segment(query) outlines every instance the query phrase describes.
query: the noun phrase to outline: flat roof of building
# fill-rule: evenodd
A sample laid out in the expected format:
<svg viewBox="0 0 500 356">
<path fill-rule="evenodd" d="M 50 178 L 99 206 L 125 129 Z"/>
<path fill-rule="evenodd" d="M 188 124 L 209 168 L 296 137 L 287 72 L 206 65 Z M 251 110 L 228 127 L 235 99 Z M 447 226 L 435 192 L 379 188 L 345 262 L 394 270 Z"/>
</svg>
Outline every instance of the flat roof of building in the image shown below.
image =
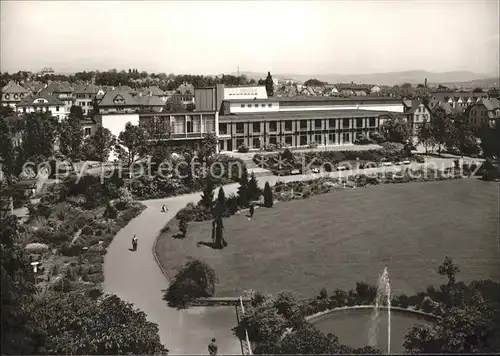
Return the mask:
<svg viewBox="0 0 500 356">
<path fill-rule="evenodd" d="M 245 99 L 239 98 L 224 98 L 224 101 L 239 103 L 246 103 L 255 102 L 259 103 L 264 102 L 274 103 L 278 102 L 285 105 L 289 104 L 296 105 L 295 103 L 315 103 L 321 105 L 332 103 L 350 103 L 357 102 L 361 103 L 365 102 L 376 103 L 402 103 L 402 98 L 397 98 L 372 96 L 354 97 L 342 97 L 320 96 L 297 96 L 295 97 L 271 97 L 264 99 L 255 99 L 249 98 Z"/>
<path fill-rule="evenodd" d="M 386 111 L 360 110 L 310 110 L 306 111 L 286 112 L 276 112 L 246 113 L 227 115 L 219 115 L 219 121 L 246 121 L 269 120 L 292 119 L 324 119 L 347 118 L 356 118 L 377 117 L 382 115 L 399 114 L 403 114 L 394 112 Z"/>
</svg>

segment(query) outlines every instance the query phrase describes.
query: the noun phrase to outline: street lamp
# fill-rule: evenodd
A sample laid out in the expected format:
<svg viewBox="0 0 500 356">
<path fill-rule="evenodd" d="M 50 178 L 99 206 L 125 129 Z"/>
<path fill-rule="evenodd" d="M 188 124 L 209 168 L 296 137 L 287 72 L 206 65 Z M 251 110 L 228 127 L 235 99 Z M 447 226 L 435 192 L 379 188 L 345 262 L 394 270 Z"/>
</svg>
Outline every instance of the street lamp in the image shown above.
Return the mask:
<svg viewBox="0 0 500 356">
<path fill-rule="evenodd" d="M 327 142 L 328 136 L 326 133 L 324 136 L 324 140 L 325 152 L 327 149 Z"/>
</svg>

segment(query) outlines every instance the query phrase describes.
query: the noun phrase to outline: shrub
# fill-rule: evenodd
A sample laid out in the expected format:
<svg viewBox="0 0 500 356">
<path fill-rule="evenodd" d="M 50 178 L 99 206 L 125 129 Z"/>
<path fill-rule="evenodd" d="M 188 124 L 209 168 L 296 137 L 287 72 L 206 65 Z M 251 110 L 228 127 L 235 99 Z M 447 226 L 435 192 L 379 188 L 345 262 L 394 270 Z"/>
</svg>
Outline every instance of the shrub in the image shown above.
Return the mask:
<svg viewBox="0 0 500 356">
<path fill-rule="evenodd" d="M 188 221 L 184 219 L 180 219 L 178 225 L 179 223 L 179 230 L 181 234 L 181 235 L 185 237 L 187 233 Z"/>
<path fill-rule="evenodd" d="M 83 235 L 93 235 L 93 230 L 90 226 L 86 225 L 84 226 L 83 226 L 82 230 L 81 230 Z"/>
<path fill-rule="evenodd" d="M 243 143 L 243 144 L 240 145 L 237 150 L 238 150 L 238 152 L 242 153 L 246 153 L 250 150 L 249 149 L 247 145 Z"/>
<path fill-rule="evenodd" d="M 264 189 L 264 194 L 263 192 L 264 198 L 264 206 L 270 208 L 273 206 L 273 193 L 271 188 L 268 182 L 266 181 Z"/>
<path fill-rule="evenodd" d="M 227 210 L 230 215 L 234 215 L 238 210 L 238 198 L 235 194 L 231 194 L 227 197 L 226 202 L 226 204 Z"/>
<path fill-rule="evenodd" d="M 128 202 L 123 200 L 118 200 L 114 205 L 117 210 L 120 211 L 126 210 L 129 206 L 129 204 Z"/>
<path fill-rule="evenodd" d="M 179 210 L 177 214 L 176 215 L 176 219 L 181 220 L 191 221 L 194 220 L 194 213 L 195 207 L 193 203 L 188 203 L 183 209 Z"/>
<path fill-rule="evenodd" d="M 189 302 L 198 298 L 211 297 L 215 294 L 215 288 L 216 278 L 215 271 L 207 264 L 199 260 L 195 260 L 185 264 L 181 270 L 177 274 L 173 282 L 168 288 L 165 294 L 165 298 L 171 306 L 182 308 L 189 304 Z"/>
<path fill-rule="evenodd" d="M 117 210 L 115 207 L 108 203 L 104 212 L 103 217 L 107 219 L 115 219 L 117 216 Z"/>
</svg>

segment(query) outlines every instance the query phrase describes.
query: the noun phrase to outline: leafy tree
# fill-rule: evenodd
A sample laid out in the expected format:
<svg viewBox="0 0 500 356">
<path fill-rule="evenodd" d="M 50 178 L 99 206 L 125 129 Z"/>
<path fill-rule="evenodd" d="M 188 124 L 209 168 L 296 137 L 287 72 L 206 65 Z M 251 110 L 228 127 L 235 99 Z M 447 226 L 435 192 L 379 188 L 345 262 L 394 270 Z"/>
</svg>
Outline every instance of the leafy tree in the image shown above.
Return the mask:
<svg viewBox="0 0 500 356">
<path fill-rule="evenodd" d="M 392 142 L 405 144 L 411 137 L 411 131 L 410 127 L 405 119 L 401 117 L 397 117 L 390 115 L 384 122 L 382 126 L 381 130 L 386 140 Z"/>
<path fill-rule="evenodd" d="M 208 297 L 212 297 L 215 292 L 216 275 L 214 270 L 207 264 L 199 260 L 192 260 L 194 261 L 187 262 L 177 274 L 174 280 L 169 286 L 165 293 L 165 298 L 171 306 L 177 307 L 181 308 L 187 306 L 189 302 L 197 298 Z"/>
<path fill-rule="evenodd" d="M 271 188 L 268 182 L 265 183 L 264 191 L 263 196 L 264 194 L 264 206 L 270 208 L 273 206 L 273 193 Z"/>
<path fill-rule="evenodd" d="M 307 80 L 302 84 L 305 86 L 323 86 L 323 85 L 328 83 L 324 82 L 323 82 L 317 79 L 312 78 Z"/>
<path fill-rule="evenodd" d="M 430 122 L 425 119 L 424 119 L 418 128 L 417 135 L 418 143 L 424 146 L 425 147 L 425 151 L 426 155 L 427 153 L 428 148 L 433 146 L 434 144 L 434 137 L 432 134 L 432 127 Z"/>
<path fill-rule="evenodd" d="M 118 144 L 126 148 L 126 159 L 129 166 L 146 153 L 147 149 L 147 142 L 146 135 L 143 128 L 139 126 L 133 125 L 129 122 L 125 126 L 125 130 L 120 133 L 118 137 Z"/>
<path fill-rule="evenodd" d="M 95 132 L 90 136 L 85 139 L 82 146 L 82 154 L 83 158 L 87 160 L 104 162 L 107 161 L 115 142 L 115 138 L 108 129 L 101 126 L 99 126 Z"/>
<path fill-rule="evenodd" d="M 466 155 L 477 154 L 479 150 L 473 130 L 470 122 L 465 116 L 461 116 L 454 119 L 453 124 L 455 133 L 456 141 L 456 145 L 460 152 Z"/>
<path fill-rule="evenodd" d="M 268 97 L 272 97 L 274 94 L 274 84 L 273 79 L 270 72 L 269 71 L 265 80 L 265 84 L 267 95 Z"/>
<path fill-rule="evenodd" d="M 212 133 L 209 133 L 208 135 L 204 137 L 201 143 L 198 153 L 198 157 L 200 158 L 201 162 L 207 162 L 209 158 L 213 156 L 217 151 L 218 140 L 216 135 Z"/>
<path fill-rule="evenodd" d="M 247 196 L 249 201 L 255 201 L 259 199 L 261 194 L 262 194 L 260 189 L 258 186 L 257 180 L 254 173 L 252 173 L 250 179 L 248 183 L 248 187 L 247 192 L 248 192 Z"/>
<path fill-rule="evenodd" d="M 249 182 L 248 179 L 248 172 L 246 167 L 244 167 L 242 171 L 242 174 L 239 180 L 240 187 L 239 185 L 238 190 L 238 197 L 239 203 L 241 207 L 247 207 L 249 202 L 248 187 Z"/>
<path fill-rule="evenodd" d="M 434 111 L 433 118 L 431 122 L 432 132 L 434 140 L 438 146 L 438 152 L 440 156 L 442 148 L 449 140 L 448 136 L 450 132 L 451 123 L 449 117 L 446 113 L 443 108 L 439 107 Z"/>
<path fill-rule="evenodd" d="M 444 262 L 439 266 L 438 270 L 438 274 L 445 276 L 448 278 L 448 285 L 454 285 L 456 281 L 456 274 L 461 271 L 459 269 L 456 265 L 453 264 L 452 258 L 451 260 L 448 256 L 446 256 Z"/>
<path fill-rule="evenodd" d="M 28 307 L 32 302 L 35 291 L 33 270 L 30 264 L 29 258 L 19 242 L 18 232 L 19 228 L 18 222 L 16 216 L 8 216 L 0 221 L 1 267 L 1 327 L 2 333 L 1 342 L 2 354 L 32 354 L 37 353 L 41 340 L 40 336 L 29 312 Z"/>
<path fill-rule="evenodd" d="M 179 103 L 167 102 L 163 109 L 163 112 L 174 113 L 182 113 L 187 112 L 187 109 L 185 108 L 180 104 Z"/>
<path fill-rule="evenodd" d="M 84 118 L 83 111 L 81 107 L 76 105 L 72 105 L 70 109 L 70 112 L 69 117 L 74 117 L 79 119 L 83 119 Z"/>
<path fill-rule="evenodd" d="M 206 207 L 207 208 L 211 209 L 213 205 L 214 193 L 214 185 L 212 179 L 208 174 L 205 179 L 205 184 L 204 188 L 200 202 L 200 204 Z"/>
<path fill-rule="evenodd" d="M 106 208 L 103 214 L 103 217 L 106 219 L 115 219 L 117 216 L 117 210 L 113 205 L 108 202 L 108 203 L 106 206 Z"/>
<path fill-rule="evenodd" d="M 60 124 L 59 131 L 59 148 L 62 154 L 74 160 L 79 158 L 81 154 L 81 147 L 83 139 L 83 134 L 80 122 L 81 118 L 78 113 L 72 112 L 69 116 L 67 120 L 65 120 Z M 78 106 L 72 106 L 72 108 L 79 108 L 81 113 L 81 108 Z"/>
<path fill-rule="evenodd" d="M 500 157 L 500 126 L 497 125 L 496 127 L 483 126 L 480 130 L 481 147 L 483 151 L 484 156 L 489 158 Z"/>
<path fill-rule="evenodd" d="M 98 300 L 94 300 L 84 295 L 59 293 L 52 295 L 47 295 L 37 299 L 31 311 L 39 327 L 44 331 L 45 347 L 45 354 L 95 354 L 105 355 L 128 354 L 166 354 L 167 350 L 160 342 L 158 325 L 147 320 L 145 313 L 134 308 L 132 304 L 123 301 L 115 295 L 107 296 Z"/>
<path fill-rule="evenodd" d="M 57 135 L 59 123 L 56 118 L 47 113 L 36 112 L 38 113 L 31 113 L 25 116 L 24 125 L 22 132 L 22 139 L 20 149 L 20 158 L 25 161 L 30 161 L 38 164 L 46 160 L 54 154 L 54 145 Z"/>
<path fill-rule="evenodd" d="M 434 324 L 429 326 L 415 326 L 406 334 L 404 345 L 405 349 L 411 353 L 485 353 L 498 352 L 500 348 L 500 315 L 498 307 L 493 307 L 491 303 L 486 301 L 480 296 L 476 294 L 464 308 L 453 307 L 446 312 L 445 315 Z"/>
<path fill-rule="evenodd" d="M 16 161 L 15 152 L 11 136 L 12 136 L 9 126 L 5 120 L 2 117 L 0 120 L 0 167 L 7 180 L 10 181 L 11 177 L 17 173 L 14 166 Z"/>
</svg>

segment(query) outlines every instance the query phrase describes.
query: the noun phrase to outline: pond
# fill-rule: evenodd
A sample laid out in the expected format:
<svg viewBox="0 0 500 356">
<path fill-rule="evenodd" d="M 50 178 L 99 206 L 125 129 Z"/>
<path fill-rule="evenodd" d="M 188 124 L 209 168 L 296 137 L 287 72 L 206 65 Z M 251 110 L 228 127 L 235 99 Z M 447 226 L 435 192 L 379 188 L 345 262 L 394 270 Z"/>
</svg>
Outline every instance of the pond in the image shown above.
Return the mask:
<svg viewBox="0 0 500 356">
<path fill-rule="evenodd" d="M 352 347 L 359 348 L 369 345 L 369 335 L 372 324 L 373 308 L 363 308 L 357 309 L 337 310 L 327 314 L 312 319 L 311 323 L 324 333 L 332 333 L 339 337 L 339 343 Z M 407 312 L 396 310 L 391 310 L 391 353 L 400 353 L 404 352 L 403 344 L 406 333 L 415 325 L 420 324 L 431 325 L 432 323 L 429 318 Z M 374 345 L 383 352 L 387 352 L 388 328 L 387 311 L 383 309 L 380 313 L 380 317 L 377 330 L 377 345 Z"/>
</svg>

